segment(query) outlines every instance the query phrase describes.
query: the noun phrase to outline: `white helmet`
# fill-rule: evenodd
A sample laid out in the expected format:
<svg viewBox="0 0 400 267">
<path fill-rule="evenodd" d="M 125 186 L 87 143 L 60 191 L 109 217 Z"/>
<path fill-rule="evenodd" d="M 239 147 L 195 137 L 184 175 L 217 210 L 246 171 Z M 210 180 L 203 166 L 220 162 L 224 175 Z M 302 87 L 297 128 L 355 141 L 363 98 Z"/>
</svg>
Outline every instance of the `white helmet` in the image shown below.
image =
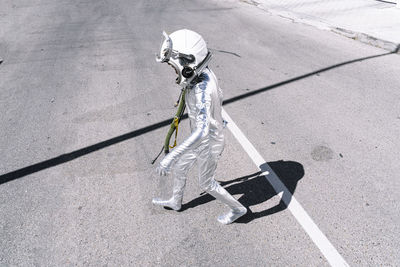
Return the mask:
<svg viewBox="0 0 400 267">
<path fill-rule="evenodd" d="M 166 62 L 174 68 L 178 76 L 176 80 L 176 83 L 183 86 L 188 85 L 193 79 L 195 77 L 200 74 L 207 65 L 212 56 L 208 51 L 206 43 L 202 37 L 197 33 L 187 29 L 183 29 L 174 32 L 170 35 L 164 32 L 163 31 L 164 38 L 160 50 L 160 54 L 156 56 L 157 62 Z"/>
</svg>

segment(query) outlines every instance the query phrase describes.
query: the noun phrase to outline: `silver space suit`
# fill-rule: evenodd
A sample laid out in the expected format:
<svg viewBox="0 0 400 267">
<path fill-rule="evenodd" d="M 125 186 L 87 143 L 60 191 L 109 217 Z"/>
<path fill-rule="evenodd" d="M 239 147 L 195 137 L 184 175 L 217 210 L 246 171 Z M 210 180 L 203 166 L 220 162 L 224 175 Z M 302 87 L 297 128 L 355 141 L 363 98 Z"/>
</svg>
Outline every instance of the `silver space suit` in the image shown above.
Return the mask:
<svg viewBox="0 0 400 267">
<path fill-rule="evenodd" d="M 166 155 L 157 168 L 157 172 L 163 176 L 172 172 L 174 177 L 172 198 L 166 200 L 154 198 L 152 203 L 171 208 L 175 210 L 180 210 L 188 171 L 197 161 L 200 187 L 218 200 L 230 207 L 229 212 L 218 217 L 219 222 L 225 224 L 231 223 L 246 213 L 247 209 L 214 180 L 218 160 L 224 148 L 223 121 L 221 114 L 222 98 L 222 93 L 214 74 L 207 65 L 211 57 L 204 40 L 200 35 L 192 31 L 184 29 L 168 35 L 164 32 L 164 40 L 161 46 L 160 53 L 157 57 L 157 62 L 165 62 L 172 66 L 178 75 L 176 82 L 182 86 L 182 90 L 186 90 L 185 100 L 191 127 L 191 135 L 181 144 L 173 149 L 170 153 Z"/>
</svg>

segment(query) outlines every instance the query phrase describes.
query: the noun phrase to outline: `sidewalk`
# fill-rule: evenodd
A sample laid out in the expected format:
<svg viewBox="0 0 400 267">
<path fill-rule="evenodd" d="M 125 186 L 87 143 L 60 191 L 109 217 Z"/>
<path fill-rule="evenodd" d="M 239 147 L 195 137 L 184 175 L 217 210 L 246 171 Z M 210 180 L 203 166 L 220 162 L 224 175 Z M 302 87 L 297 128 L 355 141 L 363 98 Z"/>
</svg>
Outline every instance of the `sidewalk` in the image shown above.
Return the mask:
<svg viewBox="0 0 400 267">
<path fill-rule="evenodd" d="M 244 2 L 251 3 L 273 14 L 291 19 L 295 22 L 303 23 L 315 26 L 319 28 L 330 30 L 335 32 L 363 42 L 389 50 L 394 50 L 400 43 L 400 3 L 396 5 L 396 1 L 400 0 L 289 0 L 285 1 L 277 0 L 261 0 L 251 1 L 241 0 Z"/>
</svg>

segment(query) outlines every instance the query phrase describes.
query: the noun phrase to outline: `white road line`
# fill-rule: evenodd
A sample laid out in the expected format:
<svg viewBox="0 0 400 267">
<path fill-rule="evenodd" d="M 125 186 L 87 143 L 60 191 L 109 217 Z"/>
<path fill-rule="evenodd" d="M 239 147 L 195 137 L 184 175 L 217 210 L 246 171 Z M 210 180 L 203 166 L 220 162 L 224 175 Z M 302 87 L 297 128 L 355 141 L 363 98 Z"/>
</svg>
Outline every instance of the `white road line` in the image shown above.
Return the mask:
<svg viewBox="0 0 400 267">
<path fill-rule="evenodd" d="M 314 222 L 311 218 L 274 172 L 259 153 L 223 108 L 222 111 L 222 117 L 228 122 L 227 126 L 237 140 L 253 161 L 257 167 L 261 169 L 262 173 L 286 205 L 289 210 L 325 257 L 331 266 L 349 266 L 342 256 L 338 252 L 335 248 Z"/>
</svg>

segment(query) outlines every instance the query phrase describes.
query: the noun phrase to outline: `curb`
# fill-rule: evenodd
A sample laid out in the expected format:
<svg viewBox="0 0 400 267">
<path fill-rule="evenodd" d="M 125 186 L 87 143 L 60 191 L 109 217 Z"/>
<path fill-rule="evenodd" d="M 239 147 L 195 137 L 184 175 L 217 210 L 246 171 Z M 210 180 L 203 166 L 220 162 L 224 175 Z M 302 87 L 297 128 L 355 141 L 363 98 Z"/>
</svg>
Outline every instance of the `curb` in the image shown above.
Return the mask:
<svg viewBox="0 0 400 267">
<path fill-rule="evenodd" d="M 327 30 L 346 37 L 366 44 L 384 49 L 395 53 L 400 54 L 400 43 L 396 43 L 372 36 L 368 34 L 347 29 L 332 25 L 324 20 L 319 20 L 312 16 L 304 14 L 297 14 L 293 12 L 286 10 L 277 10 L 266 7 L 262 4 L 251 0 L 253 2 L 250 3 L 244 0 L 239 1 L 255 6 L 260 9 L 272 15 L 280 16 L 280 17 L 291 20 L 294 23 L 299 23 L 315 27 L 322 30 Z"/>
<path fill-rule="evenodd" d="M 400 54 L 400 52 L 398 48 L 400 47 L 400 43 L 396 43 L 381 39 L 364 33 L 358 32 L 353 31 L 337 27 L 332 27 L 331 30 L 333 32 L 344 36 L 361 42 L 390 51 L 397 51 L 394 53 L 396 53 Z"/>
</svg>

